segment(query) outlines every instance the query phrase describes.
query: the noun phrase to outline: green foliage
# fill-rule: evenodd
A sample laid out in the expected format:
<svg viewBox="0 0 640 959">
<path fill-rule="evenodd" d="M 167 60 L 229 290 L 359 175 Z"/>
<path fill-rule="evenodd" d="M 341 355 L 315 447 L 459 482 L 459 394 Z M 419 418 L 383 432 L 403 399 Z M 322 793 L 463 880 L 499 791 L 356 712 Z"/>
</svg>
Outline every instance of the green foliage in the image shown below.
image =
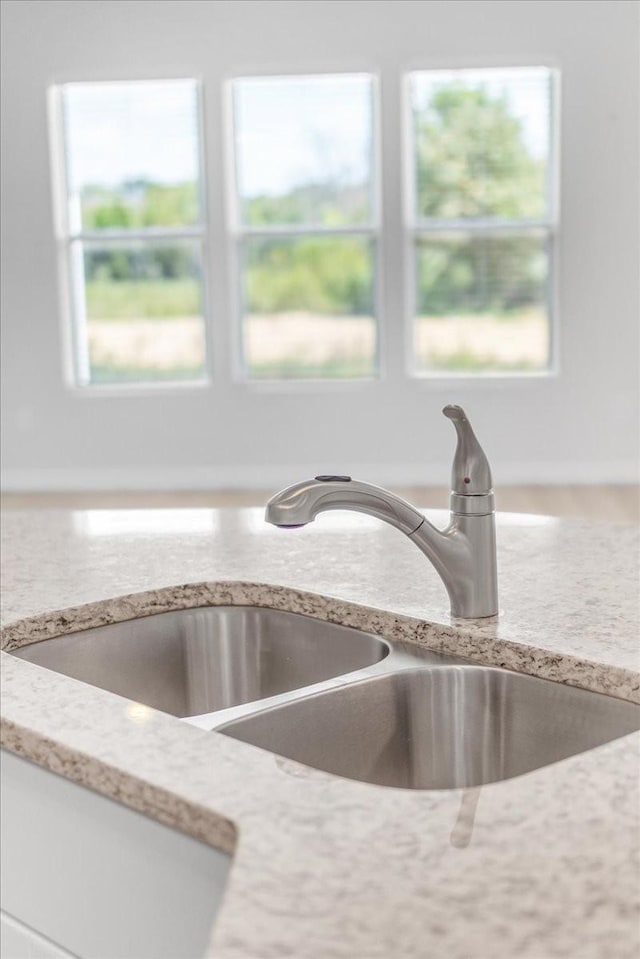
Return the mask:
<svg viewBox="0 0 640 959">
<path fill-rule="evenodd" d="M 118 199 L 114 197 L 113 199 L 106 199 L 98 206 L 88 211 L 85 216 L 85 227 L 89 229 L 102 230 L 100 229 L 128 228 L 133 226 L 131 210 Z"/>
<path fill-rule="evenodd" d="M 158 184 L 144 180 L 128 181 L 113 189 L 93 185 L 85 187 L 82 197 L 83 228 L 89 230 L 140 228 L 159 226 L 165 227 L 188 226 L 198 222 L 198 199 L 196 182 L 173 184 Z"/>
<path fill-rule="evenodd" d="M 149 184 L 145 194 L 145 201 L 141 211 L 142 217 L 142 226 L 146 227 L 161 226 L 179 226 L 196 224 L 198 220 L 198 198 L 195 182 L 182 184 L 170 185 Z"/>
<path fill-rule="evenodd" d="M 280 196 L 266 195 L 248 198 L 244 201 L 243 216 L 246 223 L 253 226 L 275 225 L 316 224 L 330 227 L 334 226 L 355 225 L 367 222 L 370 215 L 370 200 L 366 186 L 349 186 L 329 181 L 297 187 L 288 193 Z"/>
<path fill-rule="evenodd" d="M 427 106 L 416 115 L 417 182 L 417 213 L 424 217 L 457 218 L 495 217 L 502 218 L 532 218 L 542 216 L 545 210 L 545 164 L 531 155 L 524 140 L 521 122 L 511 114 L 506 98 L 491 96 L 483 87 L 469 87 L 460 82 L 437 88 L 432 95 Z"/>
<path fill-rule="evenodd" d="M 272 313 L 294 310 L 334 314 L 371 315 L 373 309 L 371 255 L 369 245 L 356 238 L 305 237 L 295 241 L 277 239 L 259 240 L 251 243 L 248 250 L 247 294 L 249 313 Z"/>
<path fill-rule="evenodd" d="M 117 248 L 106 246 L 98 249 L 92 248 L 88 249 L 85 256 L 85 280 L 89 282 L 142 284 L 159 280 L 175 281 L 187 279 L 194 283 L 199 278 L 199 263 L 190 244 L 170 244 L 165 241 L 149 245 L 122 246 Z"/>
<path fill-rule="evenodd" d="M 196 184 L 192 182 L 167 185 L 140 180 L 125 182 L 117 190 L 92 185 L 85 189 L 82 196 L 83 226 L 89 230 L 131 229 L 154 227 L 172 227 L 190 225 L 198 221 L 198 201 Z M 170 245 L 165 242 L 148 247 L 90 250 L 85 259 L 85 278 L 90 285 L 93 281 L 130 284 L 135 280 L 140 284 L 157 279 L 177 280 L 184 277 L 197 277 L 198 269 L 190 247 L 178 244 Z"/>
<path fill-rule="evenodd" d="M 546 271 L 546 259 L 539 239 L 535 237 L 516 237 L 486 238 L 472 237 L 463 239 L 447 238 L 420 241 L 417 248 L 418 279 L 417 284 L 418 314 L 431 316 L 465 313 L 480 313 L 505 314 L 543 302 Z"/>
</svg>

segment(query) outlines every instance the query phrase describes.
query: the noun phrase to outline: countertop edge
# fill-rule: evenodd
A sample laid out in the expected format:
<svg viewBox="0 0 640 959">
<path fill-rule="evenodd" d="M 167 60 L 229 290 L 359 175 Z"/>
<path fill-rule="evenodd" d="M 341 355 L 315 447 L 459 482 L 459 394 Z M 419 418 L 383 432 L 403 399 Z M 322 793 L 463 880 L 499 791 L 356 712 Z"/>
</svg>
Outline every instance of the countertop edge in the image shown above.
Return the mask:
<svg viewBox="0 0 640 959">
<path fill-rule="evenodd" d="M 447 625 L 341 599 L 327 595 L 268 583 L 232 580 L 187 583 L 127 594 L 57 610 L 47 611 L 8 623 L 0 631 L 0 648 L 8 653 L 24 645 L 101 626 L 171 611 L 206 606 L 256 606 L 297 613 L 440 652 L 463 657 L 485 665 L 499 667 L 640 704 L 640 673 L 621 667 L 561 653 L 557 650 L 496 637 L 497 617 L 486 620 L 454 621 Z"/>
<path fill-rule="evenodd" d="M 43 735 L 4 717 L 0 717 L 0 747 L 23 759 L 31 762 L 76 784 L 87 788 L 178 831 L 232 856 L 236 849 L 238 830 L 233 822 L 213 809 L 187 801 L 177 794 L 160 787 L 80 750 L 74 749 L 54 738 Z"/>
</svg>

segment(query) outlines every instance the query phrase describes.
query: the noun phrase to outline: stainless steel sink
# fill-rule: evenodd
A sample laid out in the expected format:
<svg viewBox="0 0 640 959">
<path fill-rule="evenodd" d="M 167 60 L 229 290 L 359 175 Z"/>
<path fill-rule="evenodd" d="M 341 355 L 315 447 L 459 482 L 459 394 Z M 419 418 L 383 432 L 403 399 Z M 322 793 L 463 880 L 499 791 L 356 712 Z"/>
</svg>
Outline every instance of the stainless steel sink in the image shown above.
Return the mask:
<svg viewBox="0 0 640 959">
<path fill-rule="evenodd" d="M 620 700 L 496 668 L 469 665 L 408 669 L 308 696 L 291 703 L 258 712 L 219 727 L 219 732 L 332 774 L 375 784 L 416 789 L 438 789 L 475 786 L 510 778 L 582 752 L 640 728 L 640 707 Z"/>
<path fill-rule="evenodd" d="M 335 775 L 370 783 L 414 789 L 469 787 L 511 778 L 592 748 L 640 728 L 640 707 L 620 700 L 420 648 L 298 614 L 262 607 L 201 607 L 160 614 L 57 637 L 11 651 L 15 656 L 179 717 L 202 728 L 210 729 Z"/>
<path fill-rule="evenodd" d="M 374 635 L 297 614 L 256 607 L 224 607 L 220 606 L 168 612 L 53 638 L 12 651 L 17 657 L 180 717 L 195 716 L 269 697 L 344 675 L 379 662 L 389 653 L 389 645 Z"/>
</svg>

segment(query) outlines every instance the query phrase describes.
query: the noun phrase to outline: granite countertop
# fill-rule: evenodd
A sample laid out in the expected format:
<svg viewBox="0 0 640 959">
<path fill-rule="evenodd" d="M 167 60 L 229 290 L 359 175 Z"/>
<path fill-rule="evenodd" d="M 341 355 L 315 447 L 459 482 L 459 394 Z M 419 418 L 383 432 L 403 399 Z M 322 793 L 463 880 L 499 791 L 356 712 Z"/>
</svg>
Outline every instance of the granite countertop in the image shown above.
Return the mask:
<svg viewBox="0 0 640 959">
<path fill-rule="evenodd" d="M 636 958 L 640 942 L 637 911 L 639 870 L 638 733 L 511 780 L 472 789 L 411 791 L 342 780 L 191 725 L 2 653 L 2 734 L 4 747 L 232 854 L 233 865 L 210 951 L 222 959 L 349 957 L 353 959 L 464 959 Z M 492 621 L 451 622 L 445 590 L 435 572 L 407 537 L 369 517 L 343 513 L 327 514 L 297 533 L 275 530 L 263 523 L 261 510 L 186 510 L 9 511 L 4 518 L 3 647 L 162 610 L 215 603 L 253 603 L 306 613 L 471 658 L 640 702 L 638 529 L 513 514 L 497 516 L 501 617 Z M 441 526 L 446 513 L 426 513 Z"/>
</svg>

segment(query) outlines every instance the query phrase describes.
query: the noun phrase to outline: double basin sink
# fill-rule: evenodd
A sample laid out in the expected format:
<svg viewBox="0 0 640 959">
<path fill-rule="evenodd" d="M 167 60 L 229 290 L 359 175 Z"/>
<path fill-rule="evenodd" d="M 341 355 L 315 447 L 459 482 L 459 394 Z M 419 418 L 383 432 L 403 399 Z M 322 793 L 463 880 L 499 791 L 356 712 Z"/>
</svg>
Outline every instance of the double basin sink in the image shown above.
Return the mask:
<svg viewBox="0 0 640 959">
<path fill-rule="evenodd" d="M 514 777 L 595 747 L 640 728 L 640 707 L 622 700 L 442 654 L 298 614 L 257 607 L 218 606 L 168 612 L 53 638 L 11 651 L 17 657 L 174 715 L 191 723 L 335 775 L 374 784 L 413 789 L 441 789 L 477 786 Z"/>
</svg>

